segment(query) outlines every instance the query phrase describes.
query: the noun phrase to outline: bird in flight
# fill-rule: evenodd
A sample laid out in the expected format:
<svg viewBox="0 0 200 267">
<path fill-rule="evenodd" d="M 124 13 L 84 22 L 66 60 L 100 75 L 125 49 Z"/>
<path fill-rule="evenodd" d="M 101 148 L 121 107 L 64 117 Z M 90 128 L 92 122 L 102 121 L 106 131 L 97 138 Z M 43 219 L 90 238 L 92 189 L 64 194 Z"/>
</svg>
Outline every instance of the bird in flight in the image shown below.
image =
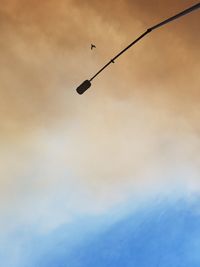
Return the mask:
<svg viewBox="0 0 200 267">
<path fill-rule="evenodd" d="M 97 47 L 93 44 L 91 44 L 91 51 L 94 47 L 95 48 Z"/>
</svg>

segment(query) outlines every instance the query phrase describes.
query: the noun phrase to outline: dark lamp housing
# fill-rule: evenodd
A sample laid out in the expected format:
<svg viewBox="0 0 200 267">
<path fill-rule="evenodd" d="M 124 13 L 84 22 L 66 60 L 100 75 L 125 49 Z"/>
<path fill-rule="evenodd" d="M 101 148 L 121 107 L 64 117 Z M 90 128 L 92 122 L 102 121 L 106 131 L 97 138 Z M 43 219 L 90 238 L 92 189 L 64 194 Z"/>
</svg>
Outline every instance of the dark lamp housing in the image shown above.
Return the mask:
<svg viewBox="0 0 200 267">
<path fill-rule="evenodd" d="M 85 80 L 79 87 L 78 86 L 76 90 L 78 94 L 82 95 L 91 85 L 91 82 L 89 80 Z"/>
</svg>

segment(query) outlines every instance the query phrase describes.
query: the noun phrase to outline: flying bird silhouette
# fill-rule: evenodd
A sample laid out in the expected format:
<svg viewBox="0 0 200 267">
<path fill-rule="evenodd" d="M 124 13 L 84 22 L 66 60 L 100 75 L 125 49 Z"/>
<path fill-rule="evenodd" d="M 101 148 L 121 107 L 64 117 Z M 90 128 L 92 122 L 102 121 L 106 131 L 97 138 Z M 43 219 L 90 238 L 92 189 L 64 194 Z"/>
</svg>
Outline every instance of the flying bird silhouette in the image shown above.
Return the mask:
<svg viewBox="0 0 200 267">
<path fill-rule="evenodd" d="M 91 44 L 91 51 L 94 47 L 95 48 L 97 47 L 93 44 Z"/>
</svg>

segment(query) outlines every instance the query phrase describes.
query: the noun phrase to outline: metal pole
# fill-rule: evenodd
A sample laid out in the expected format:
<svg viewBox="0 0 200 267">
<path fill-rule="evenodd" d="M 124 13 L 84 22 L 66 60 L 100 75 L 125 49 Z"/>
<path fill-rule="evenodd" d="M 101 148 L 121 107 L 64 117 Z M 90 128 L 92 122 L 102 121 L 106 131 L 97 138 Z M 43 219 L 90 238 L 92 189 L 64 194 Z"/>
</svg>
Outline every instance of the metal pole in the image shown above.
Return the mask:
<svg viewBox="0 0 200 267">
<path fill-rule="evenodd" d="M 79 94 L 83 94 L 91 85 L 91 81 L 98 75 L 106 68 L 112 63 L 114 63 L 116 59 L 120 56 L 127 50 L 144 37 L 151 32 L 156 29 L 174 20 L 191 12 L 199 8 L 200 8 L 200 2 L 179 13 L 157 24 L 149 28 L 135 40 L 131 43 L 125 48 L 121 51 L 106 64 L 91 78 L 90 79 L 85 81 L 76 89 Z"/>
</svg>

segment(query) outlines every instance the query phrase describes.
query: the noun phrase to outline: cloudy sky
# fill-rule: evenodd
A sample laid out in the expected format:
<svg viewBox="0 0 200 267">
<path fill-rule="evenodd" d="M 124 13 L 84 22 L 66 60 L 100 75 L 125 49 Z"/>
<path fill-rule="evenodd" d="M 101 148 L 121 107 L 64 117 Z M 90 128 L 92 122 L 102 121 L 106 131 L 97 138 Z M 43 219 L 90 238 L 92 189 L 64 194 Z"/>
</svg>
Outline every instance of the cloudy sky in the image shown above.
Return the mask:
<svg viewBox="0 0 200 267">
<path fill-rule="evenodd" d="M 82 81 L 91 77 L 108 61 L 149 27 L 189 7 L 197 2 L 193 0 L 182 1 L 134 0 L 100 1 L 82 0 L 45 0 L 39 3 L 33 0 L 1 0 L 0 9 L 0 148 L 0 261 L 2 267 L 101 267 L 165 266 L 180 267 L 195 267 L 200 265 L 200 211 L 199 207 L 200 179 L 200 128 L 199 124 L 200 108 L 199 100 L 200 96 L 200 57 L 199 50 L 200 44 L 199 25 L 200 14 L 198 10 L 153 32 L 132 48 L 92 82 L 92 88 L 80 97 L 75 90 Z M 90 43 L 96 44 L 96 49 L 90 50 Z"/>
</svg>

